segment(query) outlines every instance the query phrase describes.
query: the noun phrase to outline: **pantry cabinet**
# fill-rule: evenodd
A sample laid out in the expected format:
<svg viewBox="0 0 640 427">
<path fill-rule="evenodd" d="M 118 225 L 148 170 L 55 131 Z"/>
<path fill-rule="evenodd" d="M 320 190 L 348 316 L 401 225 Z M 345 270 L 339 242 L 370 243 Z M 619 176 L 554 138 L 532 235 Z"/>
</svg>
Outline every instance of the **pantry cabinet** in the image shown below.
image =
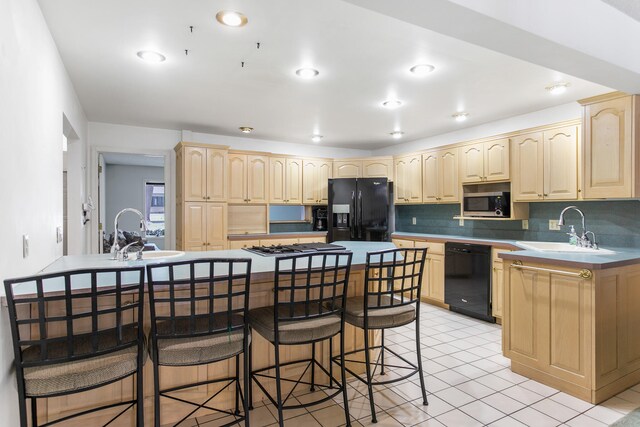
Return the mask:
<svg viewBox="0 0 640 427">
<path fill-rule="evenodd" d="M 423 167 L 422 165 L 422 199 L 423 203 L 456 203 L 460 201 L 459 194 L 458 167 L 457 149 L 455 147 L 448 149 L 439 151 L 424 153 L 422 156 Z"/>
<path fill-rule="evenodd" d="M 228 156 L 229 173 L 228 194 L 228 203 L 248 203 L 263 204 L 268 203 L 268 186 L 269 158 L 263 155 L 247 154 L 230 152 Z"/>
<path fill-rule="evenodd" d="M 277 204 L 302 204 L 302 191 L 303 163 L 302 159 L 297 158 L 277 157 L 270 157 L 270 175 L 269 179 L 270 185 L 270 203 Z"/>
<path fill-rule="evenodd" d="M 394 202 L 397 204 L 413 204 L 422 203 L 422 156 L 418 154 L 399 157 L 394 159 Z"/>
<path fill-rule="evenodd" d="M 311 205 L 324 205 L 328 204 L 328 181 L 332 176 L 332 162 L 328 160 L 308 159 L 303 159 L 303 203 Z"/>
<path fill-rule="evenodd" d="M 222 148 L 209 148 L 198 146 L 185 146 L 181 144 L 176 148 L 176 173 L 177 177 L 176 192 L 176 202 L 202 201 L 223 202 L 227 200 L 227 150 Z"/>
<path fill-rule="evenodd" d="M 226 203 L 193 202 L 186 202 L 180 215 L 183 221 L 177 221 L 178 236 L 177 237 L 177 249 L 187 251 L 199 251 L 220 250 L 225 249 L 227 237 L 227 207 Z"/>
<path fill-rule="evenodd" d="M 459 160 L 460 174 L 460 180 L 464 183 L 502 181 L 510 179 L 510 170 L 509 163 L 510 159 L 509 138 L 504 138 L 463 146 L 459 148 L 460 162 Z"/>
</svg>

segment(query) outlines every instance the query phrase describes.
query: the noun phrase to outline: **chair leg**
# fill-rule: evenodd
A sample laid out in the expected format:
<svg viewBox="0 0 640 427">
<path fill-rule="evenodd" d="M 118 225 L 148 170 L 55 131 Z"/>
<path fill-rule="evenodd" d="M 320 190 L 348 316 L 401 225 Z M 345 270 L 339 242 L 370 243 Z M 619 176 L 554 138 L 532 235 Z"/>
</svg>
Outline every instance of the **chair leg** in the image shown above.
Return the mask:
<svg viewBox="0 0 640 427">
<path fill-rule="evenodd" d="M 275 353 L 275 360 L 276 382 L 276 398 L 278 413 L 278 421 L 280 427 L 284 427 L 283 411 L 282 392 L 281 386 L 280 367 L 279 346 L 276 339 L 276 342 L 274 343 Z"/>
<path fill-rule="evenodd" d="M 312 343 L 312 352 L 311 373 L 311 383 L 310 390 L 311 392 L 315 391 L 315 356 L 316 350 L 315 343 L 316 342 Z"/>
<path fill-rule="evenodd" d="M 344 327 L 343 330 L 340 334 L 340 359 L 341 375 L 341 379 L 343 391 L 343 400 L 344 408 L 346 423 L 346 427 L 351 427 L 349 410 L 348 403 L 348 398 L 346 376 L 345 361 L 344 360 L 345 354 L 344 347 L 345 349 L 344 340 Z M 329 339 L 332 340 L 332 338 Z M 330 361 L 331 364 L 331 358 Z"/>
<path fill-rule="evenodd" d="M 417 362 L 418 370 L 420 381 L 423 400 L 423 405 L 428 405 L 428 403 L 424 378 L 424 375 L 422 367 L 421 348 L 420 338 L 419 315 L 416 319 L 416 328 Z"/>
<path fill-rule="evenodd" d="M 367 379 L 367 384 L 370 403 L 371 415 L 373 423 L 377 423 L 376 413 L 375 408 L 373 394 L 372 382 L 371 367 L 370 353 L 369 342 L 369 331 L 365 327 L 364 332 L 365 356 L 365 364 Z"/>
<path fill-rule="evenodd" d="M 385 375 L 384 355 L 385 349 L 385 341 L 384 339 L 385 335 L 385 331 L 383 328 L 381 331 L 381 353 L 380 357 L 381 365 L 381 369 L 380 373 L 381 375 Z"/>
<path fill-rule="evenodd" d="M 157 363 L 154 363 L 154 369 L 153 367 L 154 373 L 154 427 L 160 427 L 160 399 L 159 376 L 159 368 Z"/>
<path fill-rule="evenodd" d="M 330 382 L 329 387 L 331 388 L 333 385 L 334 378 L 333 377 L 333 359 L 332 361 L 333 353 L 333 337 L 329 339 L 329 380 Z"/>
<path fill-rule="evenodd" d="M 143 366 L 139 365 L 138 370 L 136 374 L 136 379 L 137 383 L 136 388 L 136 408 L 137 426 L 140 427 L 144 426 L 144 397 L 143 376 L 142 374 Z"/>
<path fill-rule="evenodd" d="M 245 427 L 249 427 L 249 416 L 250 402 L 249 402 L 251 391 L 251 379 L 250 362 L 249 364 L 250 357 L 248 339 L 248 333 L 245 329 L 245 336 L 243 357 L 244 365 L 244 393 L 243 397 L 244 399 L 243 403 L 245 419 Z"/>
<path fill-rule="evenodd" d="M 19 407 L 20 423 L 21 427 L 28 427 L 27 409 L 26 404 L 26 396 L 25 398 L 21 392 L 18 397 L 19 402 Z"/>
<path fill-rule="evenodd" d="M 31 403 L 32 421 L 32 425 L 33 427 L 37 427 L 38 426 L 37 413 L 37 399 L 35 398 L 31 398 Z"/>
<path fill-rule="evenodd" d="M 240 385 L 239 387 L 240 379 L 239 380 L 240 369 L 239 354 L 235 356 L 235 414 L 236 416 L 240 414 L 239 408 L 240 400 L 239 398 L 240 394 Z"/>
</svg>

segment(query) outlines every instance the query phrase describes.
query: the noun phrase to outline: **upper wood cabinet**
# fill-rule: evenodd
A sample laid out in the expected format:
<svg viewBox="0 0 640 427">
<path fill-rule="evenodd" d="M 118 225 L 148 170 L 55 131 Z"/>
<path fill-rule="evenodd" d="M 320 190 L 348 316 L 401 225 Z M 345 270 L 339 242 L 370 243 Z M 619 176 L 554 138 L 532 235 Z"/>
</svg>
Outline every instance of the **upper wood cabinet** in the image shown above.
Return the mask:
<svg viewBox="0 0 640 427">
<path fill-rule="evenodd" d="M 362 160 L 350 160 L 333 160 L 333 178 L 357 178 L 362 176 Z"/>
<path fill-rule="evenodd" d="M 521 135 L 512 139 L 513 157 L 513 166 L 512 197 L 514 201 L 534 201 L 543 199 L 544 185 L 544 143 L 542 131 L 529 134 Z"/>
<path fill-rule="evenodd" d="M 393 181 L 393 157 L 375 157 L 377 158 L 333 160 L 333 178 L 371 178 L 386 177 L 388 180 Z"/>
<path fill-rule="evenodd" d="M 422 156 L 419 154 L 405 156 L 394 159 L 394 200 L 396 204 L 409 204 L 422 203 Z"/>
<path fill-rule="evenodd" d="M 640 175 L 638 161 L 638 144 L 640 138 L 637 133 L 636 127 L 640 119 L 639 97 L 635 96 L 626 96 L 618 93 L 602 97 L 597 97 L 582 101 L 583 105 L 584 159 L 584 195 L 584 199 L 623 198 L 638 197 L 640 184 Z"/>
<path fill-rule="evenodd" d="M 188 201 L 211 201 L 224 202 L 227 198 L 227 149 L 209 148 L 197 146 L 180 146 L 176 154 L 177 178 L 177 202 Z"/>
<path fill-rule="evenodd" d="M 327 160 L 307 159 L 303 159 L 303 203 L 313 205 L 328 204 L 328 181 L 332 176 L 332 162 Z"/>
<path fill-rule="evenodd" d="M 459 148 L 460 179 L 463 183 L 480 182 L 499 181 L 508 180 L 510 176 L 509 159 L 510 161 L 509 144 L 509 139 L 504 138 L 475 144 L 463 146 Z"/>
<path fill-rule="evenodd" d="M 225 249 L 227 234 L 227 205 L 223 203 L 191 202 L 184 203 L 183 222 L 178 222 L 178 245 L 177 249 L 188 251 L 197 251 L 220 250 Z"/>
<path fill-rule="evenodd" d="M 270 203 L 277 204 L 302 204 L 302 186 L 303 168 L 302 159 L 295 158 L 275 157 L 270 157 L 270 176 L 269 180 L 270 184 Z"/>
<path fill-rule="evenodd" d="M 266 156 L 231 152 L 228 157 L 229 171 L 228 198 L 228 203 L 252 203 L 261 204 L 268 203 L 269 163 L 269 158 Z"/>
<path fill-rule="evenodd" d="M 454 203 L 459 202 L 459 189 L 457 149 L 456 147 L 448 149 L 422 154 L 422 188 L 423 194 L 422 199 L 423 203 Z"/>
</svg>

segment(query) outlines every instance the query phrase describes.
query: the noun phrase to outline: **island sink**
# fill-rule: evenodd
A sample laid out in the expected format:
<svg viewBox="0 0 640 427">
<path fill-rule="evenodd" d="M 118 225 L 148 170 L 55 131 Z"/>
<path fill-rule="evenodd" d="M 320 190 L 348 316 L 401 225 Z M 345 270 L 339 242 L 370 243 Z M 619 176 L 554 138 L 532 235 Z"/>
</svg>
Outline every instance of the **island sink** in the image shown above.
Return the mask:
<svg viewBox="0 0 640 427">
<path fill-rule="evenodd" d="M 609 255 L 617 253 L 611 250 L 582 247 L 563 242 L 554 242 L 532 241 L 517 241 L 516 244 L 523 249 L 545 252 L 558 252 L 579 253 L 599 255 Z"/>
</svg>

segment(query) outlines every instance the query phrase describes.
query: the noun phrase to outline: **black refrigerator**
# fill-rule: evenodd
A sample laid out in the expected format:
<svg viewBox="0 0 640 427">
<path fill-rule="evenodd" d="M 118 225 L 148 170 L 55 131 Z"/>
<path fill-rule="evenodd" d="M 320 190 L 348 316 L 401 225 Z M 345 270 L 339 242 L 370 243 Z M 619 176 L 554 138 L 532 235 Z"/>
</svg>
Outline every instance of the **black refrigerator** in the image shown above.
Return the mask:
<svg viewBox="0 0 640 427">
<path fill-rule="evenodd" d="M 394 220 L 393 197 L 393 190 L 392 183 L 385 178 L 360 178 L 354 179 L 329 179 L 328 222 L 328 242 L 339 241 L 389 241 L 393 228 Z"/>
</svg>

